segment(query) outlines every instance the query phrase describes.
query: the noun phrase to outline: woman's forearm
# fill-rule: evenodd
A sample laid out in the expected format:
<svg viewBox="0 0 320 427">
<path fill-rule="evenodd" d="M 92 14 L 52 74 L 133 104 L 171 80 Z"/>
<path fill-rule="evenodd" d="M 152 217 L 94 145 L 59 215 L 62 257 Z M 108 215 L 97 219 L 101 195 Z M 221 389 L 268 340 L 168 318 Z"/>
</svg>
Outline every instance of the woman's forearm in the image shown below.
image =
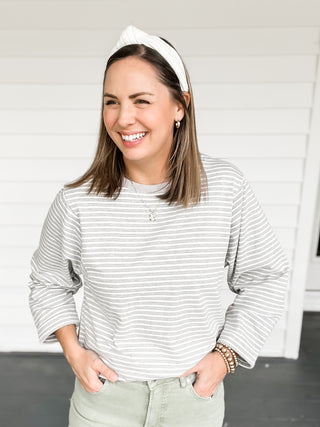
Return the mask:
<svg viewBox="0 0 320 427">
<path fill-rule="evenodd" d="M 63 350 L 65 356 L 69 363 L 72 359 L 74 354 L 78 352 L 83 349 L 79 343 L 77 335 L 76 328 L 74 324 L 70 324 L 62 327 L 54 332 Z"/>
</svg>

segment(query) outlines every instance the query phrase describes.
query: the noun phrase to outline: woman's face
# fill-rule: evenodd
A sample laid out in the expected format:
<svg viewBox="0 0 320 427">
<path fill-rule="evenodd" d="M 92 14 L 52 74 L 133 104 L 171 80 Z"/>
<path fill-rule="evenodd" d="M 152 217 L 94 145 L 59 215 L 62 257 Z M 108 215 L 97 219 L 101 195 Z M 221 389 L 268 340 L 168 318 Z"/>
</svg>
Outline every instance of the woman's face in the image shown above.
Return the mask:
<svg viewBox="0 0 320 427">
<path fill-rule="evenodd" d="M 119 60 L 110 66 L 107 72 L 104 87 L 104 105 L 103 114 L 105 126 L 109 135 L 123 154 L 124 161 L 127 169 L 134 164 L 139 167 L 156 168 L 166 167 L 173 140 L 174 121 L 181 120 L 184 114 L 182 106 L 174 100 L 167 87 L 160 82 L 153 65 L 134 56 Z"/>
</svg>

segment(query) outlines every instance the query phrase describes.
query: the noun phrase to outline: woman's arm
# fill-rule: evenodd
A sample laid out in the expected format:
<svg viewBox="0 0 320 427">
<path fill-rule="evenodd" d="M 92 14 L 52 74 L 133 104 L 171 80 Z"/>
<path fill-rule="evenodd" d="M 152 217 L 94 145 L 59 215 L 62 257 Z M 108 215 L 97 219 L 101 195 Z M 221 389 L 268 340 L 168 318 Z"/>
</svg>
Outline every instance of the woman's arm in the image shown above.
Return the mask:
<svg viewBox="0 0 320 427">
<path fill-rule="evenodd" d="M 42 230 L 39 247 L 34 254 L 32 260 L 32 269 L 29 300 L 31 309 L 41 342 L 52 342 L 58 340 L 62 347 L 67 360 L 84 388 L 91 393 L 97 391 L 103 386 L 98 377 L 100 373 L 112 381 L 117 380 L 117 375 L 103 363 L 97 354 L 82 347 L 78 340 L 76 328 L 79 322 L 75 304 L 73 296 L 82 285 L 81 278 L 81 229 L 79 219 L 76 213 L 72 210 L 67 201 L 63 189 L 57 195 L 49 210 Z"/>
<path fill-rule="evenodd" d="M 30 307 L 38 332 L 40 342 L 47 343 L 57 341 L 54 332 L 65 325 L 78 324 L 79 320 L 73 295 L 82 287 L 81 274 L 81 230 L 79 220 L 77 216 L 68 205 L 63 188 L 57 195 L 50 208 L 42 229 L 39 246 L 33 255 L 31 263 L 32 267 L 29 300 Z"/>
<path fill-rule="evenodd" d="M 226 257 L 226 266 L 228 266 L 228 283 L 231 290 L 237 294 L 233 302 L 227 309 L 224 327 L 217 341 L 228 346 L 238 353 L 240 365 L 247 368 L 253 367 L 260 351 L 276 323 L 283 313 L 285 306 L 285 300 L 288 283 L 289 263 L 279 242 L 253 190 L 244 177 L 240 191 L 235 195 L 229 245 Z"/>
</svg>

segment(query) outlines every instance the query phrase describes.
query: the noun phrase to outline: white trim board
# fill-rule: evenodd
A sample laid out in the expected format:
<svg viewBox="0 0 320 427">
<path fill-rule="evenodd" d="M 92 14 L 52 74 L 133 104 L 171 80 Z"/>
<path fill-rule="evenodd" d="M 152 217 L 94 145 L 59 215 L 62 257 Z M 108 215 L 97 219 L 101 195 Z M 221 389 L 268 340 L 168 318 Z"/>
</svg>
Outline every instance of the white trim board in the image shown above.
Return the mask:
<svg viewBox="0 0 320 427">
<path fill-rule="evenodd" d="M 297 359 L 299 355 L 300 342 L 302 323 L 304 304 L 305 288 L 307 280 L 308 269 L 310 258 L 312 237 L 317 201 L 317 194 L 320 165 L 320 76 L 319 55 L 318 55 L 316 71 L 316 81 L 314 93 L 312 113 L 310 125 L 310 129 L 304 173 L 303 185 L 301 199 L 301 208 L 298 222 L 295 252 L 291 277 L 290 290 L 288 297 L 288 309 L 287 326 L 284 357 Z"/>
</svg>

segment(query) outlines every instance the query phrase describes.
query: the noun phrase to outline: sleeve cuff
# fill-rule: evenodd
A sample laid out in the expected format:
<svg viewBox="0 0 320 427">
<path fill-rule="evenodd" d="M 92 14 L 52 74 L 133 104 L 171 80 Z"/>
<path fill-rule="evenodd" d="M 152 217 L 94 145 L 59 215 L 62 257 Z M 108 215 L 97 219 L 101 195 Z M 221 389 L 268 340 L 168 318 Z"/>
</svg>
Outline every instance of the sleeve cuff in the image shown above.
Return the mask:
<svg viewBox="0 0 320 427">
<path fill-rule="evenodd" d="M 77 331 L 79 327 L 79 321 L 78 316 L 69 316 L 69 317 L 62 320 L 62 319 L 56 321 L 52 321 L 52 318 L 48 321 L 47 325 L 45 324 L 40 328 L 38 334 L 40 343 L 46 343 L 44 344 L 59 342 L 54 333 L 59 329 L 63 327 L 71 324 L 75 324 Z"/>
</svg>

